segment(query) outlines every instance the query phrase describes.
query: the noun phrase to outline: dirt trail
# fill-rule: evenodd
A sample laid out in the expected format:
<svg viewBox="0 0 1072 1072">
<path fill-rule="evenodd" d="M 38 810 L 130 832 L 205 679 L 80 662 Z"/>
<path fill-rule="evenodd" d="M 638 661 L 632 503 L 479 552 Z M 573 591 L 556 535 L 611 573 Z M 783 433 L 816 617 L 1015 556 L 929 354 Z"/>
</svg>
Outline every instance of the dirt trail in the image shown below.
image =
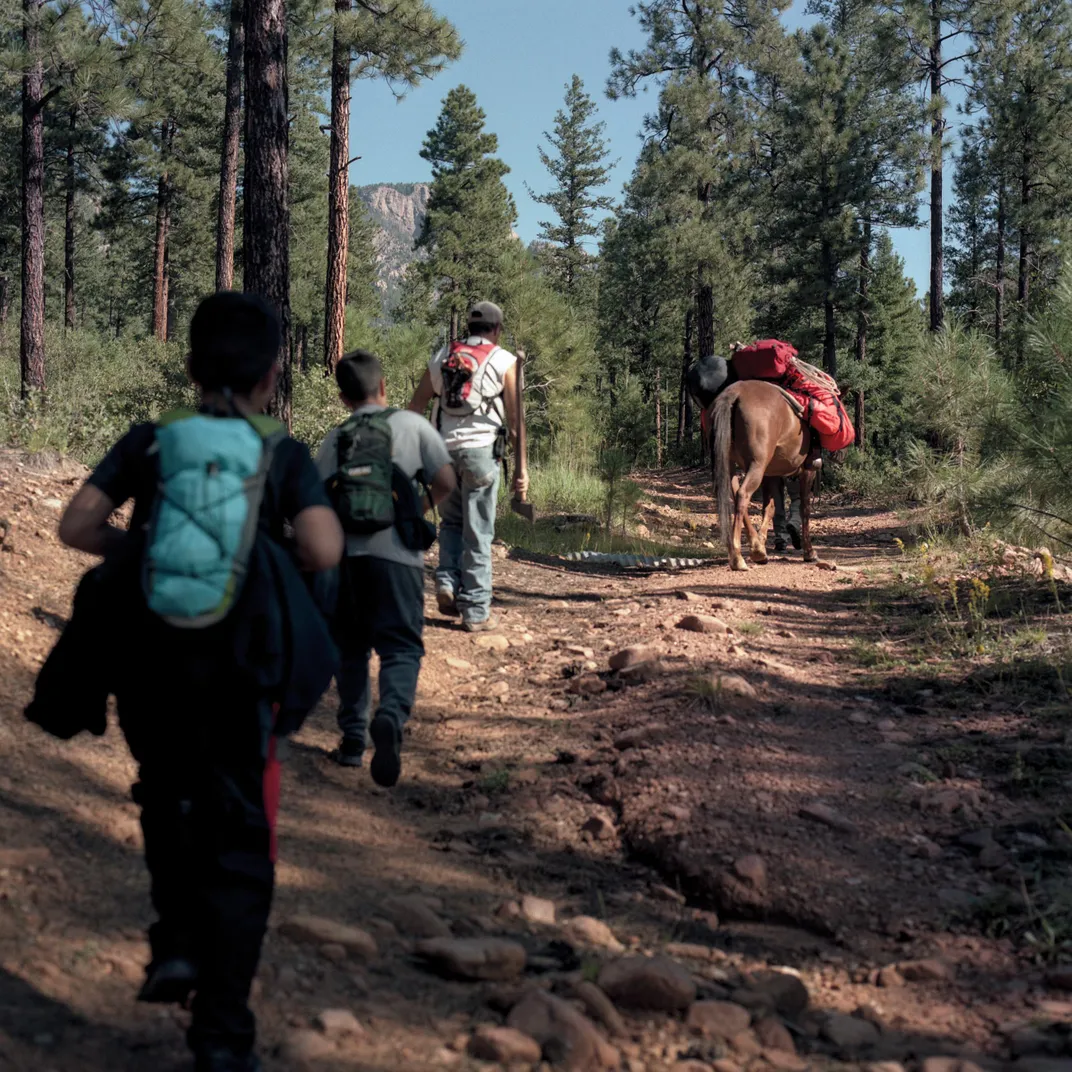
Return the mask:
<svg viewBox="0 0 1072 1072">
<path fill-rule="evenodd" d="M 468 1056 L 465 1039 L 481 1023 L 499 1023 L 513 998 L 500 983 L 450 981 L 428 973 L 413 955 L 415 939 L 437 933 L 518 940 L 528 951 L 527 980 L 560 993 L 613 957 L 594 930 L 583 940 L 562 921 L 597 916 L 629 950 L 671 955 L 695 977 L 701 997 L 747 1001 L 748 973 L 774 965 L 798 974 L 810 993 L 811 1011 L 789 1022 L 799 1059 L 764 1038 L 727 1045 L 699 1039 L 677 1013 L 632 1012 L 615 1044 L 630 1072 L 765 1070 L 958 1056 L 995 1068 L 1016 1057 L 1023 1072 L 1068 1072 L 1072 1058 L 1072 980 L 1037 966 L 1011 938 L 981 930 L 977 907 L 1046 862 L 1067 872 L 1072 840 L 1054 836 L 1053 814 L 1068 805 L 1068 769 L 1033 794 L 1011 795 L 1007 773 L 1020 740 L 1055 757 L 1058 737 L 1035 730 L 1032 706 L 997 688 L 972 692 L 869 665 L 862 653 L 897 642 L 905 594 L 897 589 L 896 517 L 888 513 L 823 506 L 815 524 L 816 545 L 835 572 L 783 557 L 743 575 L 714 566 L 637 576 L 541 566 L 500 556 L 495 567 L 502 642 L 466 635 L 430 608 L 418 711 L 407 733 L 403 784 L 390 794 L 327 759 L 335 737 L 330 696 L 289 747 L 284 779 L 278 893 L 255 1001 L 268 1069 L 348 1069 L 376 1072 L 497 1067 Z M 0 454 L 0 517 L 10 521 L 0 561 L 0 751 L 0 1069 L 164 1071 L 183 1068 L 182 1012 L 134 1006 L 149 910 L 129 761 L 117 731 L 61 745 L 21 721 L 36 670 L 62 625 L 84 558 L 57 546 L 54 524 L 82 471 L 34 465 Z M 715 520 L 702 477 L 679 471 L 649 482 L 648 525 L 662 537 L 703 542 Z M 355 959 L 339 942 L 294 940 L 278 928 L 299 914 L 362 927 L 378 940 L 379 956 Z M 349 1009 L 360 1023 L 349 1036 L 307 1031 L 324 1009 Z M 608 656 L 632 644 L 650 648 L 644 667 L 620 674 L 608 671 Z M 692 632 L 676 627 L 690 613 L 716 619 L 731 631 Z"/>
</svg>

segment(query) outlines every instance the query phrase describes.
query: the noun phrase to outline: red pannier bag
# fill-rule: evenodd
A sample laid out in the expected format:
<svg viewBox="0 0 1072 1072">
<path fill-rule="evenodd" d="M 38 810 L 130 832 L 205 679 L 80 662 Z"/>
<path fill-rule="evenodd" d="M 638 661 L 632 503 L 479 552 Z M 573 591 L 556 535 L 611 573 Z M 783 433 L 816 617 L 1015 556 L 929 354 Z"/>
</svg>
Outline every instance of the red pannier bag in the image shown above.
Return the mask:
<svg viewBox="0 0 1072 1072">
<path fill-rule="evenodd" d="M 733 356 L 733 364 L 740 379 L 756 379 L 779 380 L 788 372 L 798 352 L 791 344 L 776 339 L 758 341 L 735 352 Z"/>
<path fill-rule="evenodd" d="M 798 398 L 805 406 L 805 420 L 818 435 L 822 449 L 833 452 L 849 447 L 855 441 L 855 430 L 837 392 L 810 378 L 805 370 L 794 364 L 779 384 Z M 822 375 L 816 369 L 816 376 Z"/>
</svg>

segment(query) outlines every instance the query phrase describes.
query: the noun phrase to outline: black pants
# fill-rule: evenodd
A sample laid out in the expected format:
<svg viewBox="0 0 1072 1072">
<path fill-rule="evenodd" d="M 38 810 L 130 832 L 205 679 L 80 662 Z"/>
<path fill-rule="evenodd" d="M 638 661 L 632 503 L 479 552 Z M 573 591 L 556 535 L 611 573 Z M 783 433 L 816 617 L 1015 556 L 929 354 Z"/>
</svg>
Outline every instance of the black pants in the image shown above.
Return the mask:
<svg viewBox="0 0 1072 1072">
<path fill-rule="evenodd" d="M 368 662 L 374 649 L 380 657 L 378 714 L 389 716 L 401 730 L 412 711 L 423 652 L 423 575 L 420 568 L 366 556 L 348 557 L 341 566 L 339 599 L 335 632 L 342 659 L 336 679 L 341 702 L 337 721 L 345 737 L 365 742 L 371 696 Z"/>
<path fill-rule="evenodd" d="M 120 721 L 132 754 L 139 765 L 139 780 L 132 792 L 140 807 L 153 906 L 159 916 L 149 932 L 153 961 L 179 955 L 190 958 L 198 967 L 199 974 L 189 1038 L 191 1048 L 224 1047 L 243 1054 L 253 1047 L 255 1022 L 247 1001 L 268 922 L 274 885 L 274 817 L 278 772 L 271 747 L 265 755 L 265 712 L 257 701 L 220 691 L 181 695 L 180 691 L 150 704 L 120 696 Z"/>
</svg>

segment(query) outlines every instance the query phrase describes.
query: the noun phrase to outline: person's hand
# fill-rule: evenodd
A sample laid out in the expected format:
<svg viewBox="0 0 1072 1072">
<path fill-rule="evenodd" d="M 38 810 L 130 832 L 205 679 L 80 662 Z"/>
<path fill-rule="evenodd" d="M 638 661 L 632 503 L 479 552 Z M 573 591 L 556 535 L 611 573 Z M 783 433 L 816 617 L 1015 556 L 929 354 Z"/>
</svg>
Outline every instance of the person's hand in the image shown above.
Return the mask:
<svg viewBox="0 0 1072 1072">
<path fill-rule="evenodd" d="M 516 472 L 513 482 L 513 488 L 515 496 L 522 497 L 527 494 L 529 486 L 529 480 L 527 472 Z"/>
</svg>

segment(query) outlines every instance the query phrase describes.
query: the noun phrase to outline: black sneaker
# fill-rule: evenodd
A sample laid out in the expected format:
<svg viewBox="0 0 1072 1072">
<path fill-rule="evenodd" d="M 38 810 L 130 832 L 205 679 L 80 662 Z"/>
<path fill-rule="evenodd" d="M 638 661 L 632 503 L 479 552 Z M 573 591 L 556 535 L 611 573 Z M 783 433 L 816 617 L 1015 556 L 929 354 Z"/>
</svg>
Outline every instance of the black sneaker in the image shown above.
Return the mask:
<svg viewBox="0 0 1072 1072">
<path fill-rule="evenodd" d="M 775 553 L 784 553 L 788 550 L 786 540 L 779 537 L 774 544 L 774 549 Z"/>
<path fill-rule="evenodd" d="M 345 767 L 361 767 L 363 763 L 363 757 L 365 749 L 365 741 L 361 738 L 343 736 L 336 751 L 333 753 L 333 757 L 338 764 Z"/>
<path fill-rule="evenodd" d="M 802 546 L 801 527 L 801 523 L 799 518 L 790 518 L 787 522 L 786 527 L 794 548 L 800 550 Z"/>
<path fill-rule="evenodd" d="M 159 1004 L 185 1004 L 191 994 L 196 987 L 198 974 L 196 965 L 191 961 L 183 957 L 173 957 L 152 962 L 146 970 L 146 979 L 137 996 L 139 1002 Z"/>
<path fill-rule="evenodd" d="M 200 1049 L 195 1056 L 195 1072 L 261 1072 L 262 1064 L 253 1052 L 239 1053 L 229 1049 L 217 1047 Z"/>
<path fill-rule="evenodd" d="M 370 766 L 370 771 L 373 781 L 379 786 L 388 788 L 397 785 L 401 771 L 401 731 L 394 721 L 385 715 L 377 715 L 372 721 L 369 732 L 375 747 L 375 751 Z"/>
</svg>

